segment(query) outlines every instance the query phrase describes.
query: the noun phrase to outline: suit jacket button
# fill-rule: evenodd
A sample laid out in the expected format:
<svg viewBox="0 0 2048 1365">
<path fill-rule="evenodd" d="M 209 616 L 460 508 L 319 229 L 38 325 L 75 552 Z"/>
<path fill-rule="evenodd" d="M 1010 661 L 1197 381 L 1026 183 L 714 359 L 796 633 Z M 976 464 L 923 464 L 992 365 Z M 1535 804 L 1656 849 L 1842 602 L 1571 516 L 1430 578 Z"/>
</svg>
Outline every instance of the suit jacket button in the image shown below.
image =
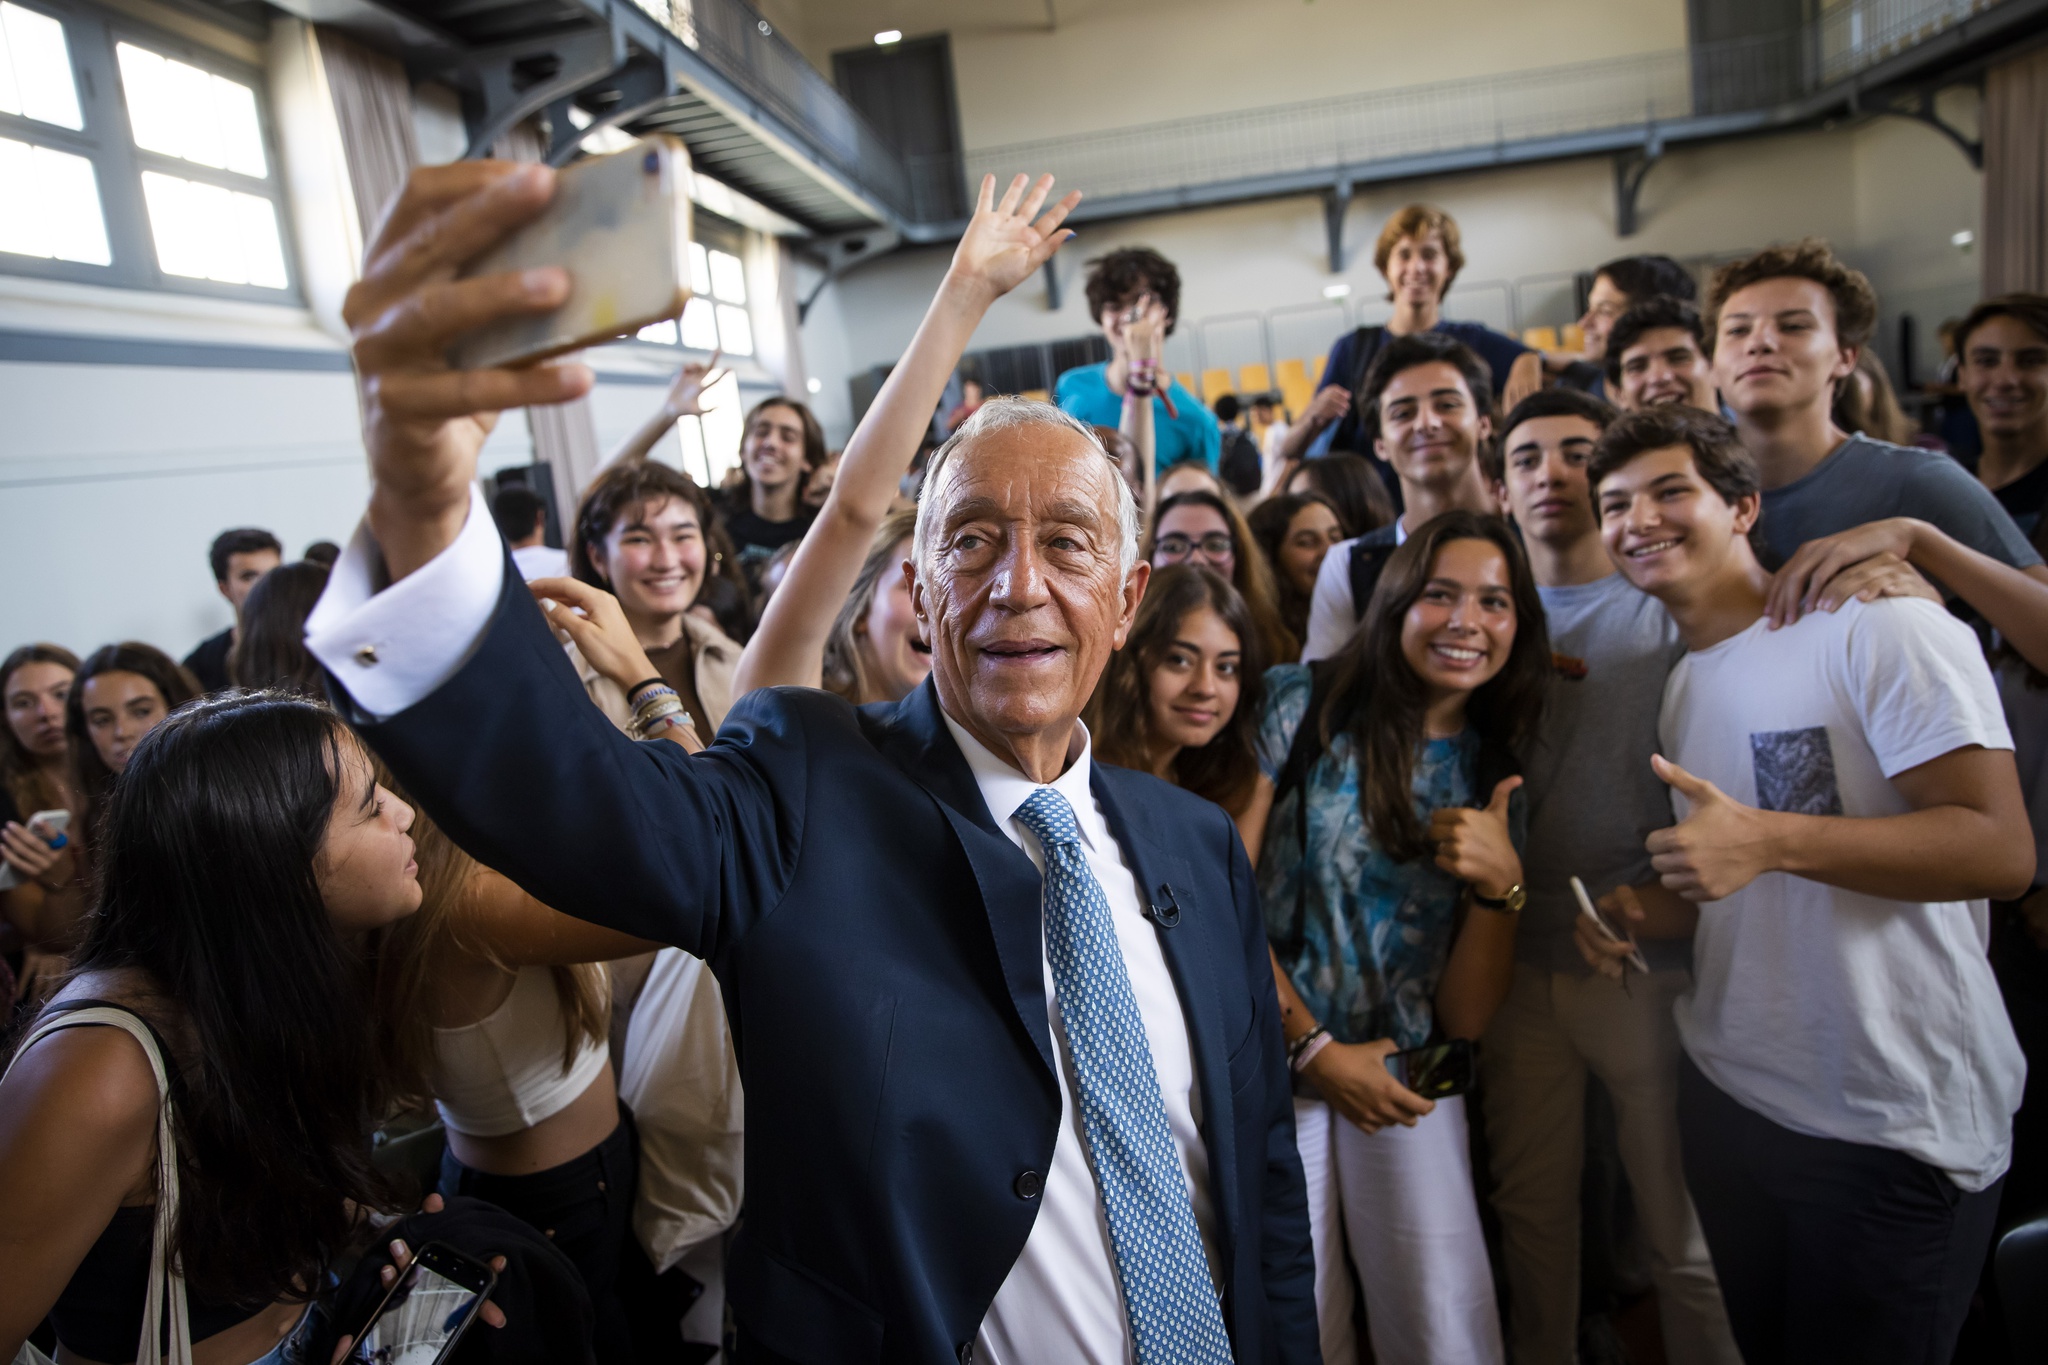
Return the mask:
<svg viewBox="0 0 2048 1365">
<path fill-rule="evenodd" d="M 1038 1198 L 1043 1190 L 1043 1178 L 1036 1170 L 1027 1169 L 1016 1178 L 1013 1184 L 1014 1191 L 1018 1197 L 1028 1200 Z"/>
</svg>

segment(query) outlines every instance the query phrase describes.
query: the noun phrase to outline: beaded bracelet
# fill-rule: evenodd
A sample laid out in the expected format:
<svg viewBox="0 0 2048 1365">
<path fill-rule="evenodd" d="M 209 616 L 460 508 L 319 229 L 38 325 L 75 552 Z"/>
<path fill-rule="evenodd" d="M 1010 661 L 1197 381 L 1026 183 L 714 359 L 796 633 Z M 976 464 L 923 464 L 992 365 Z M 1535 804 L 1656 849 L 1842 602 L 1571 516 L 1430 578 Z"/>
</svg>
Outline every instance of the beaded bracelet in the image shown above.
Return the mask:
<svg viewBox="0 0 2048 1365">
<path fill-rule="evenodd" d="M 1290 1063 L 1295 1074 L 1303 1074 L 1307 1067 L 1320 1052 L 1334 1041 L 1333 1036 L 1326 1031 L 1319 1031 L 1319 1036 L 1312 1036 L 1311 1040 Z"/>
</svg>

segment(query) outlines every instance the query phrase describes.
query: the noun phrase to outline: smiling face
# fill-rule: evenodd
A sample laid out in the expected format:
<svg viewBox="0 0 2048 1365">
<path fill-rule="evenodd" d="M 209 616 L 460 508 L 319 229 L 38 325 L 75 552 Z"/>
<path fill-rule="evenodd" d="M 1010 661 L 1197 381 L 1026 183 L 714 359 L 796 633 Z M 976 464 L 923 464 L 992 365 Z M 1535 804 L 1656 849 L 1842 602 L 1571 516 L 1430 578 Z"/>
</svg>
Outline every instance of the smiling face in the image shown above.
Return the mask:
<svg viewBox="0 0 2048 1365">
<path fill-rule="evenodd" d="M 1241 641 L 1220 615 L 1206 605 L 1185 614 L 1148 678 L 1151 728 L 1159 744 L 1194 749 L 1210 743 L 1233 717 L 1241 693 Z"/>
<path fill-rule="evenodd" d="M 1632 300 L 1604 273 L 1596 276 L 1588 295 L 1587 309 L 1579 321 L 1585 340 L 1585 354 L 1596 362 L 1605 355 L 1611 329 L 1631 305 Z"/>
<path fill-rule="evenodd" d="M 1490 419 L 1482 414 L 1461 372 L 1448 362 L 1432 361 L 1406 368 L 1393 376 L 1379 398 L 1380 433 L 1374 447 L 1405 485 L 1444 490 L 1453 488 L 1470 473 L 1480 443 L 1491 433 Z"/>
<path fill-rule="evenodd" d="M 166 699 L 155 683 L 142 674 L 120 670 L 112 670 L 92 675 L 83 685 L 82 703 L 87 732 L 105 766 L 116 774 L 124 771 L 137 743 L 169 715 Z"/>
<path fill-rule="evenodd" d="M 1831 403 L 1836 383 L 1854 373 L 1857 349 L 1841 346 L 1836 335 L 1834 299 L 1823 285 L 1799 276 L 1764 279 L 1734 292 L 1722 305 L 1717 324 L 1713 376 L 1721 396 L 1738 415 L 1763 417 Z"/>
<path fill-rule="evenodd" d="M 706 572 L 708 556 L 698 510 L 684 498 L 670 497 L 630 507 L 608 532 L 593 556 L 595 566 L 606 580 L 638 634 L 672 623 L 695 602 Z"/>
<path fill-rule="evenodd" d="M 1752 494 L 1731 505 L 1699 474 L 1691 447 L 1678 445 L 1647 451 L 1606 475 L 1595 493 L 1603 541 L 1612 560 L 1635 587 L 1658 598 L 1682 596 L 1725 571 L 1757 519 L 1760 500 Z"/>
<path fill-rule="evenodd" d="M 762 408 L 752 419 L 743 437 L 741 456 L 746 475 L 752 483 L 765 490 L 787 487 L 808 476 L 805 466 L 805 429 L 801 414 L 789 407 L 777 404 Z"/>
<path fill-rule="evenodd" d="M 1213 507 L 1191 502 L 1173 507 L 1160 517 L 1156 530 L 1152 563 L 1156 569 L 1182 563 L 1206 565 L 1226 579 L 1232 579 L 1236 558 L 1231 526 L 1225 517 Z"/>
<path fill-rule="evenodd" d="M 1580 416 L 1560 415 L 1527 419 L 1510 431 L 1504 443 L 1504 504 L 1528 537 L 1559 547 L 1575 544 L 1598 530 L 1586 476 L 1586 465 L 1601 431 L 1593 422 Z"/>
<path fill-rule="evenodd" d="M 64 711 L 74 679 L 73 671 L 55 662 L 35 661 L 22 665 L 0 682 L 8 726 L 19 744 L 36 760 L 60 760 L 67 753 L 68 741 L 64 726 Z"/>
<path fill-rule="evenodd" d="M 1344 538 L 1342 529 L 1334 512 L 1321 502 L 1310 502 L 1301 507 L 1289 521 L 1279 549 L 1277 568 L 1283 578 L 1304 595 L 1312 594 L 1320 567 L 1330 548 Z"/>
<path fill-rule="evenodd" d="M 1392 299 L 1398 303 L 1426 310 L 1435 306 L 1447 286 L 1450 276 L 1450 263 L 1441 234 L 1434 230 L 1418 236 L 1405 237 L 1396 242 L 1389 254 L 1384 271 Z"/>
<path fill-rule="evenodd" d="M 910 573 L 884 574 L 877 582 L 867 611 L 856 626 L 865 679 L 878 695 L 861 698 L 865 701 L 898 700 L 920 685 L 931 670 L 931 652 L 920 637 L 918 621 L 911 605 Z M 908 561 L 913 554 L 911 540 L 907 537 L 892 551 L 892 559 Z"/>
<path fill-rule="evenodd" d="M 322 844 L 314 860 L 315 879 L 331 923 L 342 935 L 361 933 L 393 922 L 417 911 L 422 899 L 414 841 L 407 832 L 415 819 L 413 809 L 378 783 L 367 755 L 352 738 L 339 745 L 340 767 L 337 797 Z"/>
<path fill-rule="evenodd" d="M 1978 325 L 1969 335 L 1964 346 L 1958 380 L 1975 418 L 1984 432 L 2008 439 L 2036 433 L 2048 439 L 2048 340 L 2014 316 L 1995 316 Z"/>
<path fill-rule="evenodd" d="M 1127 638 L 1150 569 L 1143 564 L 1122 576 L 1117 472 L 1082 434 L 1048 422 L 997 428 L 953 451 L 924 495 L 932 505 L 912 601 L 924 638 L 931 643 L 934 681 L 945 710 L 1000 755 L 1008 744 L 1041 737 L 1065 744 L 1111 653 Z"/>
<path fill-rule="evenodd" d="M 1518 627 L 1509 566 L 1500 549 L 1488 540 L 1460 539 L 1446 542 L 1438 552 L 1421 592 L 1402 619 L 1401 652 L 1433 703 L 1453 694 L 1469 694 L 1493 678 L 1508 661 Z"/>
<path fill-rule="evenodd" d="M 1717 412 L 1711 365 L 1688 330 L 1678 327 L 1649 329 L 1623 352 L 1620 361 L 1620 405 L 1627 411 L 1665 404 L 1683 404 Z"/>
</svg>

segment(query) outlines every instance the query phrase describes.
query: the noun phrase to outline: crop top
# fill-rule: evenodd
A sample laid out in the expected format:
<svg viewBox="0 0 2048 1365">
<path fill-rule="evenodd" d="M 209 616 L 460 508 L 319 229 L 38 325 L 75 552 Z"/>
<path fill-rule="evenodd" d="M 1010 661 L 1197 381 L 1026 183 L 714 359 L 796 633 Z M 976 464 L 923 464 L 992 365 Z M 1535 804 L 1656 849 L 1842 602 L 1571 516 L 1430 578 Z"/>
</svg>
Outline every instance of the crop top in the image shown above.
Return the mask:
<svg viewBox="0 0 2048 1365">
<path fill-rule="evenodd" d="M 567 1024 L 550 967 L 530 966 L 518 969 L 510 995 L 493 1013 L 476 1023 L 458 1028 L 434 1030 L 434 1055 L 431 1080 L 440 1116 L 448 1129 L 475 1137 L 497 1137 L 519 1132 L 563 1110 L 587 1089 L 609 1060 L 605 1040 L 584 1040 L 565 1069 L 563 1061 Z"/>
</svg>

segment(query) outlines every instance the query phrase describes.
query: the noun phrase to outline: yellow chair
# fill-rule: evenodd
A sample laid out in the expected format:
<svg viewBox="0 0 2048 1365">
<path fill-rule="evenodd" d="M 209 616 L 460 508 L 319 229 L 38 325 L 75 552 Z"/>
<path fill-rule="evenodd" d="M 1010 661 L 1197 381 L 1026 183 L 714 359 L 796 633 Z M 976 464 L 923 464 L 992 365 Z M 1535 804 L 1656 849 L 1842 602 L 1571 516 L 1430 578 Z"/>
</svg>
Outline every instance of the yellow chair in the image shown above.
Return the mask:
<svg viewBox="0 0 2048 1365">
<path fill-rule="evenodd" d="M 1198 392 L 1196 376 L 1191 372 L 1175 372 L 1174 377 L 1182 389 L 1191 394 Z"/>
<path fill-rule="evenodd" d="M 1046 389 L 1033 389 L 1020 392 L 1017 396 L 1022 398 L 1045 402 L 1051 402 L 1051 394 Z"/>
<path fill-rule="evenodd" d="M 1245 394 L 1255 394 L 1270 390 L 1274 385 L 1269 367 L 1261 362 L 1242 366 L 1238 372 L 1239 387 L 1238 392 Z"/>
<path fill-rule="evenodd" d="M 1585 337 L 1583 328 L 1575 322 L 1562 327 L 1560 335 L 1563 350 L 1574 352 L 1583 352 L 1585 348 Z"/>
<path fill-rule="evenodd" d="M 1202 386 L 1200 392 L 1204 403 L 1213 403 L 1216 398 L 1233 391 L 1231 371 L 1223 368 L 1210 368 L 1202 371 L 1201 378 Z"/>
<path fill-rule="evenodd" d="M 1293 418 L 1299 419 L 1314 396 L 1315 388 L 1304 362 L 1298 359 L 1282 359 L 1277 365 L 1277 380 L 1283 403 Z"/>
<path fill-rule="evenodd" d="M 1319 355 L 1314 357 L 1308 362 L 1307 373 L 1312 385 L 1320 386 L 1327 360 L 1327 355 Z"/>
<path fill-rule="evenodd" d="M 1543 351 L 1554 351 L 1559 349 L 1557 329 L 1549 326 L 1524 328 L 1522 339 L 1525 345 L 1533 349 Z"/>
</svg>

